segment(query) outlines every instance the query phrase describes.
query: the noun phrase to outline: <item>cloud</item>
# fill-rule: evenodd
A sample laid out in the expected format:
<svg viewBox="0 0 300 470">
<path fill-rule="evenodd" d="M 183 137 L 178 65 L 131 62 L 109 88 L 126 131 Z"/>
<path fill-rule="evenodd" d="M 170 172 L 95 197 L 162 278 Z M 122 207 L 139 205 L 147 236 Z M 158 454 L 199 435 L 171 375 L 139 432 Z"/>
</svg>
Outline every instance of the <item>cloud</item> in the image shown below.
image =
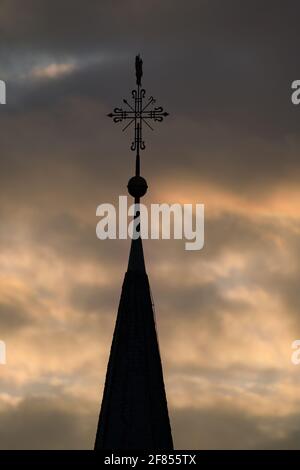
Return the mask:
<svg viewBox="0 0 300 470">
<path fill-rule="evenodd" d="M 7 334 L 13 330 L 22 328 L 28 324 L 32 324 L 32 320 L 26 311 L 22 306 L 12 305 L 4 303 L 0 303 L 0 327 L 1 335 Z"/>
<path fill-rule="evenodd" d="M 42 79 L 55 79 L 65 75 L 68 74 L 72 73 L 75 69 L 75 65 L 71 63 L 63 63 L 59 64 L 55 63 L 51 63 L 51 64 L 44 66 L 37 67 L 33 68 L 31 74 L 33 78 Z"/>
<path fill-rule="evenodd" d="M 298 443 L 297 442 L 298 432 L 294 430 L 299 426 L 299 417 L 293 418 L 288 418 L 285 420 L 274 418 L 263 419 L 257 420 L 246 414 L 228 408 L 223 410 L 217 409 L 202 410 L 196 411 L 192 409 L 179 410 L 174 413 L 172 417 L 173 426 L 175 430 L 175 444 L 180 442 L 180 449 L 189 449 L 212 450 L 216 449 L 233 450 L 250 450 L 261 449 L 265 450 L 274 449 L 298 449 Z"/>
<path fill-rule="evenodd" d="M 49 449 L 53 450 L 74 449 L 92 449 L 96 422 L 91 410 L 88 406 L 85 411 L 79 411 L 78 404 L 73 401 L 72 404 L 64 397 L 55 400 L 45 397 L 35 397 L 33 396 L 21 401 L 17 406 L 10 406 L 0 412 L 1 420 L 0 437 L 1 449 L 12 450 L 42 450 Z M 74 414 L 74 408 L 78 410 Z"/>
<path fill-rule="evenodd" d="M 299 334 L 299 166 L 298 109 L 290 103 L 290 83 L 296 78 L 299 6 L 292 2 L 272 1 L 272 7 L 257 1 L 190 1 L 187 5 L 177 1 L 124 2 L 90 1 L 88 6 L 78 1 L 61 0 L 59 9 L 48 0 L 28 0 L 25 12 L 20 0 L 4 0 L 0 12 L 2 77 L 7 80 L 7 105 L 1 110 L 0 217 L 0 337 L 7 340 L 8 365 L 1 367 L 0 436 L 1 448 L 92 448 L 112 334 L 122 282 L 128 258 L 129 241 L 99 241 L 96 237 L 96 207 L 103 202 L 117 202 L 134 170 L 134 156 L 130 150 L 131 135 L 120 132 L 105 115 L 129 95 L 134 83 L 134 55 L 140 51 L 144 60 L 144 83 L 148 93 L 171 114 L 155 133 L 144 133 L 147 147 L 142 156 L 142 172 L 150 185 L 145 203 L 158 202 L 205 203 L 205 249 L 193 254 L 185 252 L 183 241 L 144 241 L 145 256 L 155 302 L 161 353 L 176 446 L 180 448 L 296 448 L 299 431 L 299 370 L 290 363 L 291 343 Z"/>
</svg>

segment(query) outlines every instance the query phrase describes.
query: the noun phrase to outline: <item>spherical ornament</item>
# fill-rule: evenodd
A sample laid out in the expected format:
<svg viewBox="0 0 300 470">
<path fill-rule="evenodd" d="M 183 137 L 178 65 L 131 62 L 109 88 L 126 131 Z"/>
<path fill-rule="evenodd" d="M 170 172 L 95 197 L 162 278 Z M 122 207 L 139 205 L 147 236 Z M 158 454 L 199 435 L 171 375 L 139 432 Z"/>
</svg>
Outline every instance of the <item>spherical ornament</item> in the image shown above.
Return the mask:
<svg viewBox="0 0 300 470">
<path fill-rule="evenodd" d="M 128 187 L 128 191 L 131 196 L 135 198 L 140 198 L 146 194 L 148 188 L 146 180 L 143 177 L 139 176 L 133 176 L 129 181 L 127 187 Z"/>
</svg>

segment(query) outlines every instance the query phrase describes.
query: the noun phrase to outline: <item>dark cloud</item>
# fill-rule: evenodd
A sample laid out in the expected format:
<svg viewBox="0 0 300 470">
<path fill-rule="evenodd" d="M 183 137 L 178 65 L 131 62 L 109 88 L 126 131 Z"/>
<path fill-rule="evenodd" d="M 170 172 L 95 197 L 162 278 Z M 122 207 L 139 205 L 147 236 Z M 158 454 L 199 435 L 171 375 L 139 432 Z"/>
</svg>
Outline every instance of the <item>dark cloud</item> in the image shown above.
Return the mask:
<svg viewBox="0 0 300 470">
<path fill-rule="evenodd" d="M 102 314 L 109 313 L 115 315 L 118 305 L 118 296 L 121 294 L 117 288 L 109 289 L 106 285 L 106 288 L 96 284 L 91 285 L 82 283 L 73 286 L 70 296 L 70 302 L 74 309 L 78 309 L 86 313 Z"/>
<path fill-rule="evenodd" d="M 92 185 L 97 177 L 103 175 L 102 181 L 119 177 L 112 172 L 118 167 L 118 174 L 125 173 L 130 153 L 127 149 L 128 136 L 114 140 L 116 132 L 106 118 L 107 111 L 120 102 L 134 84 L 133 58 L 140 46 L 145 60 L 145 86 L 172 114 L 158 135 L 151 136 L 151 165 L 147 163 L 149 156 L 145 152 L 145 163 L 149 177 L 160 172 L 181 174 L 187 183 L 192 176 L 197 182 L 210 181 L 239 192 L 257 193 L 270 190 L 280 184 L 296 183 L 299 179 L 299 143 L 295 137 L 299 130 L 298 109 L 290 103 L 291 83 L 297 76 L 297 12 L 300 8 L 294 1 L 287 2 L 283 13 L 279 1 L 272 2 L 271 15 L 269 3 L 246 2 L 242 9 L 239 2 L 190 2 L 188 8 L 179 2 L 151 2 L 142 8 L 133 0 L 113 7 L 110 2 L 93 2 L 84 7 L 80 2 L 61 1 L 59 8 L 56 3 L 30 1 L 30 18 L 21 22 L 21 30 L 11 27 L 13 17 L 16 24 L 23 11 L 16 0 L 5 4 L 1 15 L 4 34 L 2 53 L 4 57 L 10 56 L 10 62 L 4 61 L 4 72 L 13 71 L 8 81 L 8 104 L 1 118 L 4 160 L 1 165 L 2 172 L 29 173 L 26 179 L 43 180 L 43 171 L 58 164 L 76 168 L 89 177 Z M 35 65 L 66 62 L 72 60 L 79 65 L 70 74 L 52 79 L 34 80 L 29 73 Z M 23 47 L 28 49 L 22 60 Z M 18 131 L 18 139 L 13 138 Z"/>
<path fill-rule="evenodd" d="M 296 440 L 300 433 L 295 430 L 295 426 L 299 426 L 299 416 L 294 417 L 278 418 L 262 417 L 256 418 L 239 411 L 228 409 L 224 409 L 196 410 L 192 409 L 176 410 L 171 417 L 175 433 L 174 437 L 177 448 L 184 449 L 195 449 L 212 450 L 217 449 L 232 450 L 278 449 L 297 449 L 299 444 Z M 278 428 L 281 428 L 281 437 L 278 437 Z"/>
<path fill-rule="evenodd" d="M 10 450 L 44 450 L 49 449 L 53 450 L 74 449 L 92 449 L 96 423 L 95 418 L 90 412 L 76 414 L 69 406 L 69 401 L 62 398 L 46 398 L 37 396 L 24 399 L 21 403 L 15 406 L 9 406 L 5 411 L 1 411 L 0 443 L 1 449 Z"/>
<path fill-rule="evenodd" d="M 34 321 L 32 317 L 28 311 L 22 305 L 12 304 L 2 302 L 0 305 L 0 330 L 2 337 L 25 327 L 26 326 L 32 325 Z"/>
</svg>

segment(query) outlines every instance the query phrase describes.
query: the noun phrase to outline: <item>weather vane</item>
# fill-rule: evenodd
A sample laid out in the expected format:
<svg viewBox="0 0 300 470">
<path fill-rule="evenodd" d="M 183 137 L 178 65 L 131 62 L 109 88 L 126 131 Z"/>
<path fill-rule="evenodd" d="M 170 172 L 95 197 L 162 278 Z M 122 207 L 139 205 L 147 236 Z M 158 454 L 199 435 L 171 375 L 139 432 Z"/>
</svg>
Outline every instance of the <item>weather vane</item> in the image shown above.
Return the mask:
<svg viewBox="0 0 300 470">
<path fill-rule="evenodd" d="M 153 107 L 156 101 L 152 96 L 144 103 L 146 92 L 144 88 L 142 88 L 141 81 L 143 74 L 143 62 L 139 54 L 135 59 L 136 79 L 137 88 L 132 91 L 133 104 L 130 104 L 126 99 L 122 99 L 127 109 L 116 107 L 112 113 L 108 114 L 108 117 L 112 118 L 115 123 L 126 121 L 128 121 L 122 130 L 124 131 L 134 124 L 134 139 L 131 145 L 131 150 L 136 152 L 136 176 L 140 176 L 140 150 L 145 150 L 145 144 L 142 135 L 142 128 L 143 124 L 147 125 L 151 130 L 154 130 L 148 121 L 161 122 L 169 113 L 165 112 L 161 106 L 157 107 Z"/>
</svg>

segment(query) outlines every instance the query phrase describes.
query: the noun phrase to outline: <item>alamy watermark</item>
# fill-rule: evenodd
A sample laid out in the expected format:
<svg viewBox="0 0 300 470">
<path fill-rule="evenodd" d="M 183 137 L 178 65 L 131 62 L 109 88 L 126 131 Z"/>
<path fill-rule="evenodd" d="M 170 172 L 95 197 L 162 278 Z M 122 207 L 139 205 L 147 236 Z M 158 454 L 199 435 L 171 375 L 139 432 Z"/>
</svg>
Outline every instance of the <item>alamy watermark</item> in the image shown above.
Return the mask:
<svg viewBox="0 0 300 470">
<path fill-rule="evenodd" d="M 291 99 L 292 103 L 295 105 L 299 105 L 300 103 L 300 80 L 294 80 L 291 85 L 292 90 L 295 90 L 292 92 Z"/>
<path fill-rule="evenodd" d="M 6 346 L 5 342 L 0 340 L 0 365 L 2 365 L 6 364 Z"/>
<path fill-rule="evenodd" d="M 291 357 L 291 362 L 295 365 L 299 365 L 300 363 L 300 340 L 294 340 L 292 344 L 291 343 L 291 348 L 295 350 L 292 354 Z"/>
<path fill-rule="evenodd" d="M 143 204 L 132 204 L 128 207 L 128 196 L 119 196 L 119 206 L 117 211 L 114 205 L 107 203 L 101 204 L 97 207 L 96 214 L 101 218 L 96 227 L 96 235 L 100 240 L 111 239 L 128 239 L 126 238 L 136 239 L 140 237 L 143 239 L 185 239 L 185 250 L 201 250 L 204 245 L 204 204 L 182 204 L 177 203 L 171 204 L 150 204 L 150 210 Z"/>
<path fill-rule="evenodd" d="M 0 80 L 0 104 L 6 104 L 6 83 L 2 80 Z"/>
</svg>

